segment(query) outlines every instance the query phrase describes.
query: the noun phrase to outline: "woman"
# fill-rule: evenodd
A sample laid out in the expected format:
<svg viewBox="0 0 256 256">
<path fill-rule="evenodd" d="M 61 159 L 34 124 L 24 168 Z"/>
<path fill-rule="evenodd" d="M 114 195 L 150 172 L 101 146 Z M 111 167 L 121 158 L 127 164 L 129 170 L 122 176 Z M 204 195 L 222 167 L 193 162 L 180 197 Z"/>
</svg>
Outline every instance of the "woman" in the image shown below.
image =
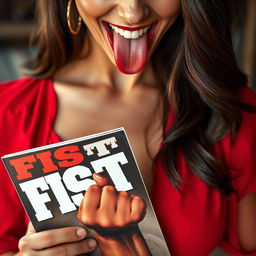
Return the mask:
<svg viewBox="0 0 256 256">
<path fill-rule="evenodd" d="M 232 48 L 230 28 L 235 1 L 221 0 L 126 0 L 78 0 L 74 1 L 38 0 L 38 28 L 36 32 L 38 55 L 28 66 L 35 79 L 26 78 L 1 85 L 1 155 L 8 153 L 123 126 L 127 131 L 165 237 L 172 255 L 207 255 L 219 244 L 229 253 L 235 255 L 256 255 L 256 174 L 255 170 L 256 124 L 255 108 L 256 96 L 246 86 L 246 78 L 237 67 Z M 87 230 L 75 227 L 34 233 L 30 226 L 25 236 L 28 221 L 4 170 L 1 170 L 1 213 L 1 217 L 7 221 L 1 226 L 0 254 L 13 256 L 19 249 L 19 255 L 53 255 L 61 252 L 67 255 L 79 255 L 95 249 L 96 242 L 86 237 Z"/>
</svg>

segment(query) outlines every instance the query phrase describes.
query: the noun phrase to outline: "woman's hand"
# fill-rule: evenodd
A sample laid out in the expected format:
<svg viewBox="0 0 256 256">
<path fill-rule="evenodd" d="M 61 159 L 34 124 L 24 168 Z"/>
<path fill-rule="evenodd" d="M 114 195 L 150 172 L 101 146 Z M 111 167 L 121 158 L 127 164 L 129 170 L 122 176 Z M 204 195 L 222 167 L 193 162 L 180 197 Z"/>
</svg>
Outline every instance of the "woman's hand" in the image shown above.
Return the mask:
<svg viewBox="0 0 256 256">
<path fill-rule="evenodd" d="M 91 185 L 88 189 L 81 204 L 79 209 L 78 216 L 79 220 L 84 224 L 97 231 L 103 229 L 109 231 L 120 230 L 120 229 L 135 225 L 141 221 L 144 217 L 146 212 L 146 204 L 142 198 L 138 196 L 135 196 L 123 191 L 119 192 L 116 191 L 115 187 L 108 185 L 108 179 L 98 174 L 94 174 L 93 177 L 97 185 Z"/>
<path fill-rule="evenodd" d="M 95 249 L 97 242 L 92 238 L 87 238 L 88 231 L 84 228 L 78 227 L 70 227 L 39 232 L 36 233 L 31 223 L 28 225 L 28 230 L 26 235 L 20 239 L 19 244 L 19 248 L 20 252 L 18 254 L 19 256 L 24 255 L 68 255 L 72 256 L 77 255 L 81 255 L 90 252 Z"/>
<path fill-rule="evenodd" d="M 123 191 L 119 192 L 112 186 L 108 185 L 108 179 L 98 174 L 94 174 L 93 177 L 97 185 L 92 185 L 89 187 L 79 208 L 78 217 L 81 222 L 93 229 L 101 252 L 103 256 L 151 256 L 151 253 L 144 238 L 139 229 L 138 224 L 144 217 L 146 212 L 146 204 L 142 198 L 135 196 Z"/>
</svg>

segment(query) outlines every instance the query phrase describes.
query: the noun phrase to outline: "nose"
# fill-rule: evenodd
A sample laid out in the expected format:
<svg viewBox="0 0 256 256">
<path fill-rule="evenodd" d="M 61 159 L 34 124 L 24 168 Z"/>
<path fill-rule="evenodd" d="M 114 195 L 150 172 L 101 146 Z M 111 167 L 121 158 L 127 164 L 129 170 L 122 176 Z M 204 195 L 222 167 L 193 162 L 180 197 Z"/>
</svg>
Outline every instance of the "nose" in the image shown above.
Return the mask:
<svg viewBox="0 0 256 256">
<path fill-rule="evenodd" d="M 121 0 L 118 6 L 118 14 L 128 25 L 138 24 L 146 18 L 149 12 L 148 5 L 142 0 Z"/>
</svg>

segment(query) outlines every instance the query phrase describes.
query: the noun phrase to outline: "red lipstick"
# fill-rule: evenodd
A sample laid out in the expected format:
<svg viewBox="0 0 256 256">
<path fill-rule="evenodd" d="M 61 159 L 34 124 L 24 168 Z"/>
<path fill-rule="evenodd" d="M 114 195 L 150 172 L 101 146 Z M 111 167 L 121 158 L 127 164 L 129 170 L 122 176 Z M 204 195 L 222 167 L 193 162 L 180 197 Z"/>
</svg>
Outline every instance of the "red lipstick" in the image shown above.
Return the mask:
<svg viewBox="0 0 256 256">
<path fill-rule="evenodd" d="M 119 28 L 129 31 L 133 31 L 143 29 L 150 26 L 152 24 L 142 25 L 144 26 L 132 27 L 128 27 L 120 25 L 118 25 L 111 23 L 105 22 Z"/>
<path fill-rule="evenodd" d="M 128 27 L 120 25 L 116 25 L 116 24 L 104 21 L 102 21 L 102 23 L 107 33 L 106 33 L 112 49 L 113 49 L 113 32 L 109 25 L 112 25 L 119 28 L 129 31 L 133 31 L 143 29 L 147 27 L 151 26 L 148 33 L 149 33 L 148 42 L 150 47 L 152 43 L 154 38 L 156 26 L 157 26 L 157 22 L 154 22 L 154 23 L 141 26 L 133 27 Z"/>
</svg>

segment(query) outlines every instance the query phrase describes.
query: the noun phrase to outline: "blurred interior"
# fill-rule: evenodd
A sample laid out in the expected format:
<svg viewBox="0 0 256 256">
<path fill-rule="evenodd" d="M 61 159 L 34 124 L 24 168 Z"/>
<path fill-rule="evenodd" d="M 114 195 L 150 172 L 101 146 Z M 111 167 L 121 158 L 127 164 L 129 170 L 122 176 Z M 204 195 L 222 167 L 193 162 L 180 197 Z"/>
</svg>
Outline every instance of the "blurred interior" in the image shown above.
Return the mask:
<svg viewBox="0 0 256 256">
<path fill-rule="evenodd" d="M 1 0 L 0 3 L 0 81 L 4 81 L 14 79 L 22 76 L 21 65 L 27 58 L 33 55 L 33 49 L 28 48 L 28 45 L 30 34 L 33 28 L 33 20 L 34 2 L 35 0 L 12 0 L 7 1 Z M 242 23 L 234 27 L 233 35 L 234 46 L 237 58 L 237 61 L 241 69 L 248 75 L 249 85 L 256 90 L 256 20 L 256 0 L 243 0 L 241 9 Z M 220 256 L 225 254 L 218 247 L 211 256 L 216 255 Z"/>
</svg>

